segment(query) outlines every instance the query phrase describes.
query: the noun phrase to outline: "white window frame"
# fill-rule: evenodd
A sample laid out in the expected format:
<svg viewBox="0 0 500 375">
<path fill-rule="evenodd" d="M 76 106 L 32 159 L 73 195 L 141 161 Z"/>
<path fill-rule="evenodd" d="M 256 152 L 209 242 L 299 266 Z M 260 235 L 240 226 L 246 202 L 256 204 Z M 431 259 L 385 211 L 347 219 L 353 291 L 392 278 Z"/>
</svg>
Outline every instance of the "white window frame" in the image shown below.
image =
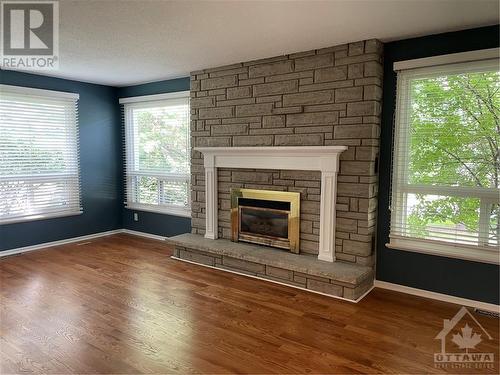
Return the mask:
<svg viewBox="0 0 500 375">
<path fill-rule="evenodd" d="M 500 197 L 498 189 L 467 187 L 434 186 L 411 184 L 406 183 L 409 166 L 408 159 L 409 146 L 401 147 L 401 143 L 408 145 L 409 139 L 408 134 L 401 129 L 402 123 L 407 123 L 409 114 L 405 105 L 408 101 L 409 88 L 408 81 L 420 77 L 430 77 L 444 73 L 471 71 L 475 71 L 479 69 L 498 68 L 499 48 L 455 54 L 398 62 L 394 63 L 394 70 L 399 71 L 405 71 L 398 74 L 395 120 L 392 189 L 392 206 L 402 208 L 406 194 L 413 193 L 476 198 L 480 199 L 479 233 L 485 233 L 484 228 L 488 226 L 487 208 L 494 203 L 499 203 Z M 500 264 L 500 254 L 499 249 L 487 245 L 487 239 L 480 237 L 478 246 L 435 240 L 390 235 L 389 243 L 385 244 L 387 248 L 476 261 L 486 263 Z M 391 213 L 391 225 L 402 225 L 405 221 L 405 213 L 403 208 L 400 212 L 394 209 Z M 404 86 L 408 90 L 403 90 Z M 399 159 L 399 163 L 394 161 Z"/>
<path fill-rule="evenodd" d="M 62 217 L 81 215 L 83 211 L 81 200 L 80 176 L 79 137 L 78 110 L 79 93 L 74 93 L 25 87 L 12 85 L 0 84 L 0 96 L 4 92 L 35 97 L 51 99 L 71 100 L 75 100 L 76 109 L 74 123 L 76 127 L 76 139 L 73 140 L 75 147 L 74 151 L 76 156 L 77 172 L 73 173 L 62 172 L 31 175 L 0 176 L 0 180 L 8 181 L 14 178 L 26 181 L 42 182 L 55 181 L 59 181 L 65 178 L 72 179 L 76 187 L 74 191 L 77 195 L 78 207 L 70 210 L 47 210 L 22 216 L 2 219 L 0 219 L 0 225 L 12 224 Z"/>
<path fill-rule="evenodd" d="M 134 210 L 158 213 L 191 218 L 191 197 L 188 193 L 188 206 L 186 207 L 164 204 L 143 204 L 131 201 L 128 196 L 128 192 L 132 190 L 131 185 L 136 177 L 140 176 L 157 178 L 159 182 L 158 189 L 159 202 L 162 202 L 162 182 L 171 181 L 187 182 L 190 187 L 191 172 L 185 174 L 171 173 L 153 173 L 138 171 L 134 168 L 137 156 L 135 155 L 133 150 L 135 131 L 132 120 L 133 120 L 132 111 L 138 108 L 145 108 L 167 104 L 167 102 L 172 103 L 179 99 L 183 101 L 187 99 L 189 104 L 190 95 L 190 91 L 180 91 L 180 92 L 124 98 L 119 99 L 120 105 L 125 105 L 124 112 L 125 134 L 125 172 L 126 190 L 125 208 Z M 189 157 L 191 156 L 188 148 Z M 187 138 L 190 139 L 190 134 Z"/>
</svg>

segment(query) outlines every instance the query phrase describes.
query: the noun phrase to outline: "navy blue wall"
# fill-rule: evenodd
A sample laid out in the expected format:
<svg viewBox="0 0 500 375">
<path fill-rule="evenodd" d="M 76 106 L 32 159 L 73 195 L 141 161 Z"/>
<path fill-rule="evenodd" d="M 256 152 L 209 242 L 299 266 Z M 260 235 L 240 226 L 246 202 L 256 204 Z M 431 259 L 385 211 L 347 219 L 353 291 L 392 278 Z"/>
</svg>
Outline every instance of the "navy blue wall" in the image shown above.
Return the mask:
<svg viewBox="0 0 500 375">
<path fill-rule="evenodd" d="M 499 47 L 499 26 L 488 27 L 393 42 L 385 45 L 384 66 L 384 85 L 380 161 L 379 204 L 377 243 L 377 279 L 390 282 L 451 295 L 497 304 L 499 303 L 499 266 L 495 265 L 389 249 L 384 246 L 388 241 L 390 215 L 388 210 L 391 162 L 392 136 L 396 92 L 396 76 L 393 70 L 393 63 L 397 61 L 490 48 Z"/>
<path fill-rule="evenodd" d="M 164 236 L 171 236 L 191 231 L 191 219 L 189 218 L 175 216 L 135 210 L 131 210 L 123 208 L 122 217 L 122 222 L 123 228 Z M 134 86 L 122 87 L 118 89 L 118 98 L 158 94 L 181 91 L 185 91 L 190 89 L 190 77 L 161 81 Z M 133 221 L 133 216 L 134 212 L 138 213 L 138 221 Z"/>
<path fill-rule="evenodd" d="M 121 228 L 121 217 L 122 201 L 121 197 L 122 171 L 120 115 L 117 103 L 116 88 L 17 72 L 0 70 L 0 83 L 4 84 L 77 93 L 80 94 L 79 107 L 80 153 L 83 215 L 3 225 L 0 225 L 0 251 L 4 250 L 74 237 Z"/>
<path fill-rule="evenodd" d="M 118 94 L 120 98 L 129 97 L 148 95 L 158 94 L 182 91 L 190 91 L 190 78 L 188 77 L 174 79 L 154 82 L 131 86 L 122 87 L 118 88 Z"/>
</svg>

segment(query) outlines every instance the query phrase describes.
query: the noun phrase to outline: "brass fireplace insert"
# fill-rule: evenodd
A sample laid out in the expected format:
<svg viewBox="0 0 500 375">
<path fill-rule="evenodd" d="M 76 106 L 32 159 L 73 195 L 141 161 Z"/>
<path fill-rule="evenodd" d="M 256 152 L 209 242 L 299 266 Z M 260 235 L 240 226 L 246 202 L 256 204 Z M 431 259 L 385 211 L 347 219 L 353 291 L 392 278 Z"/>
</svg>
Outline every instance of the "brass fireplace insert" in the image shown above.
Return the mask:
<svg viewBox="0 0 500 375">
<path fill-rule="evenodd" d="M 300 198 L 301 193 L 251 189 L 231 189 L 231 225 L 232 241 L 243 241 L 285 249 L 295 253 L 299 253 Z"/>
</svg>

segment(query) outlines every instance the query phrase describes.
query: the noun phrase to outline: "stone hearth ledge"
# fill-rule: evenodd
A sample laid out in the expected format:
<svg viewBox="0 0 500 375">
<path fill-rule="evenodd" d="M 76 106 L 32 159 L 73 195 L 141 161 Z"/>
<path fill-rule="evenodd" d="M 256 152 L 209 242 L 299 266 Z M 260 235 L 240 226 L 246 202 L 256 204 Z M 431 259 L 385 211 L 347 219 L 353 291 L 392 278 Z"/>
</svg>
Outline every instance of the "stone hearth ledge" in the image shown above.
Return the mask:
<svg viewBox="0 0 500 375">
<path fill-rule="evenodd" d="M 350 300 L 357 300 L 367 292 L 373 285 L 373 268 L 350 263 L 344 263 L 339 261 L 331 263 L 318 260 L 315 256 L 303 254 L 299 255 L 284 251 L 267 247 L 222 239 L 215 240 L 207 239 L 200 235 L 186 233 L 166 239 L 167 243 L 174 246 L 174 258 L 201 264 L 224 270 L 234 271 L 267 280 L 277 281 L 288 285 Z"/>
</svg>

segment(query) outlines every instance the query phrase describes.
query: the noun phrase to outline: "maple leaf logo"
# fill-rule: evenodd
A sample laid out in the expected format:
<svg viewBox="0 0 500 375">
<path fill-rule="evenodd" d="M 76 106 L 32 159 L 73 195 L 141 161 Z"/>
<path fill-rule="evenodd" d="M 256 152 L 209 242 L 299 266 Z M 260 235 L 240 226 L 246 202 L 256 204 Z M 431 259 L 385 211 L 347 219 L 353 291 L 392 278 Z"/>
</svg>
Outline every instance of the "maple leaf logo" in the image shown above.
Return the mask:
<svg viewBox="0 0 500 375">
<path fill-rule="evenodd" d="M 472 328 L 466 323 L 465 327 L 461 328 L 462 333 L 454 334 L 452 338 L 452 341 L 459 346 L 460 349 L 465 349 L 467 353 L 469 349 L 474 349 L 476 345 L 478 345 L 481 341 L 481 334 L 472 333 Z"/>
</svg>

